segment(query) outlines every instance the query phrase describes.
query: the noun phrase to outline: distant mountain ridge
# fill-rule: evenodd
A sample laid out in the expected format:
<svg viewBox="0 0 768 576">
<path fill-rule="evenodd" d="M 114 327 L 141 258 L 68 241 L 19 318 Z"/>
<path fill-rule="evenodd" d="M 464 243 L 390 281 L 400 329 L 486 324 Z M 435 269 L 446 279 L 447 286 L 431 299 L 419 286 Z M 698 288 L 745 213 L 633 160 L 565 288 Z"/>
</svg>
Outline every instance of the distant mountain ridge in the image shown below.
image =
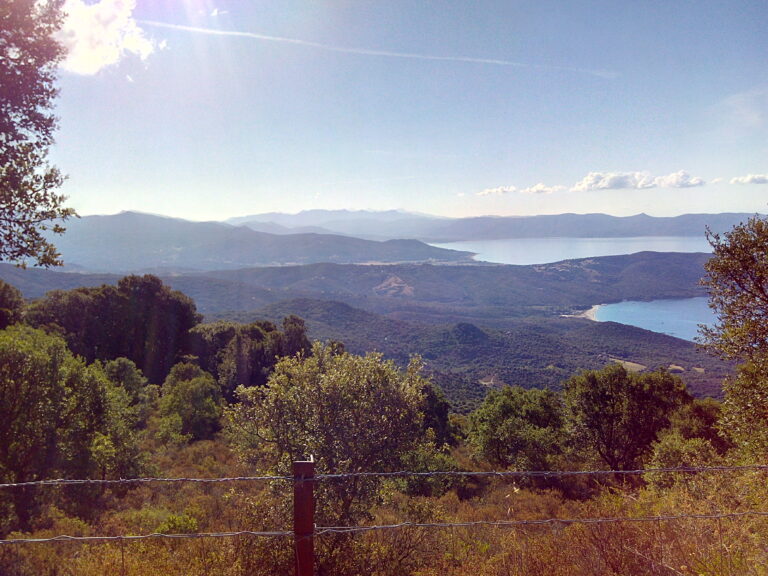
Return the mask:
<svg viewBox="0 0 768 576">
<path fill-rule="evenodd" d="M 628 217 L 616 217 L 603 214 L 569 214 L 523 217 L 489 217 L 450 219 L 397 211 L 367 212 L 313 210 L 292 215 L 271 213 L 232 219 L 242 225 L 211 221 L 200 222 L 133 212 L 102 216 L 89 216 L 69 221 L 65 235 L 51 238 L 61 253 L 68 270 L 109 273 L 146 272 L 185 272 L 324 263 L 348 264 L 441 263 L 469 263 L 471 253 L 430 246 L 427 242 L 516 238 L 575 237 L 702 236 L 708 226 L 713 232 L 722 232 L 747 219 L 750 214 L 690 214 L 668 218 L 656 218 L 644 214 Z"/>
<path fill-rule="evenodd" d="M 713 232 L 724 232 L 753 215 L 748 213 L 689 214 L 673 217 L 655 217 L 644 214 L 625 217 L 618 217 L 605 214 L 569 214 L 529 216 L 488 216 L 450 219 L 396 211 L 381 212 L 332 210 L 313 210 L 293 214 L 273 213 L 259 214 L 231 219 L 230 223 L 260 229 L 267 225 L 278 225 L 284 230 L 300 230 L 308 226 L 316 227 L 330 232 L 372 239 L 399 238 L 413 238 L 428 242 L 442 242 L 518 238 L 557 237 L 609 237 L 664 236 L 703 236 L 708 226 Z"/>
<path fill-rule="evenodd" d="M 82 270 L 102 272 L 161 271 L 177 272 L 241 268 L 245 267 L 326 262 L 343 263 L 394 262 L 458 262 L 469 259 L 470 253 L 436 248 L 415 240 L 374 241 L 332 234 L 318 234 L 312 233 L 277 235 L 218 222 L 197 222 L 132 212 L 106 216 L 88 216 L 68 222 L 66 234 L 52 238 L 67 265 Z"/>
</svg>

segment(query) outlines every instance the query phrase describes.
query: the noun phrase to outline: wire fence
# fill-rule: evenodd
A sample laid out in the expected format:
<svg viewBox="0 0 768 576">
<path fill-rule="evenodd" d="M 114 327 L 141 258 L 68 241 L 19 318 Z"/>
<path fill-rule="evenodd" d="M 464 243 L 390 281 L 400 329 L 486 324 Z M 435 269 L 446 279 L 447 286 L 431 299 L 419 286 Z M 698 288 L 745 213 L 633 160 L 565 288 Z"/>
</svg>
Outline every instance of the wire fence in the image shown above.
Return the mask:
<svg viewBox="0 0 768 576">
<path fill-rule="evenodd" d="M 392 478 L 456 477 L 493 478 L 559 478 L 585 476 L 603 477 L 608 476 L 638 476 L 648 474 L 665 474 L 672 473 L 689 474 L 731 472 L 768 471 L 768 465 L 743 465 L 739 466 L 717 466 L 650 468 L 627 470 L 570 470 L 548 471 L 543 470 L 513 471 L 457 471 L 453 470 L 437 471 L 350 472 L 317 474 L 312 478 L 316 481 L 352 479 L 369 477 Z M 119 485 L 165 483 L 169 484 L 176 483 L 214 484 L 244 482 L 275 481 L 295 481 L 296 477 L 288 475 L 262 475 L 212 478 L 179 477 L 173 478 L 150 477 L 111 479 L 49 479 L 16 483 L 1 483 L 0 489 L 9 489 L 27 487 L 86 485 Z"/>
<path fill-rule="evenodd" d="M 559 478 L 579 476 L 605 477 L 610 476 L 636 476 L 648 474 L 695 474 L 737 472 L 768 472 L 768 465 L 747 465 L 743 466 L 728 466 L 652 468 L 616 471 L 612 470 L 509 471 L 428 471 L 358 472 L 318 474 L 308 478 L 283 475 L 270 475 L 205 478 L 182 477 L 172 478 L 82 479 L 51 479 L 17 483 L 0 483 L 0 490 L 11 490 L 20 488 L 87 485 L 98 486 L 189 483 L 196 484 L 215 484 L 261 482 L 317 482 L 376 477 L 383 478 L 467 477 L 512 479 L 529 478 Z M 716 520 L 752 517 L 768 517 L 768 511 L 757 510 L 715 512 L 706 514 L 684 514 L 622 517 L 547 518 L 519 520 L 490 520 L 459 522 L 429 522 L 425 523 L 407 522 L 391 524 L 352 526 L 315 526 L 313 535 L 346 534 L 411 528 L 426 529 L 468 528 L 477 527 L 515 528 L 537 526 L 558 526 L 654 522 L 688 520 Z M 124 535 L 82 536 L 59 535 L 45 538 L 24 538 L 0 539 L 0 545 L 37 544 L 64 542 L 124 542 L 153 539 L 177 540 L 246 537 L 283 538 L 297 536 L 295 531 L 254 531 L 243 530 L 228 532 Z"/>
<path fill-rule="evenodd" d="M 555 526 L 658 522 L 663 521 L 739 519 L 749 517 L 768 517 L 768 511 L 751 511 L 702 514 L 689 514 L 623 517 L 551 518 L 527 520 L 513 520 L 421 523 L 409 522 L 381 525 L 351 526 L 315 526 L 314 536 L 321 536 L 329 534 L 347 534 L 412 528 L 429 529 L 469 528 L 480 527 L 505 528 L 516 528 L 542 526 Z M 153 539 L 178 540 L 229 538 L 246 536 L 276 538 L 288 537 L 292 538 L 296 535 L 291 531 L 236 531 L 232 532 L 190 533 L 173 534 L 155 533 L 139 535 L 97 536 L 77 536 L 61 535 L 44 538 L 24 538 L 0 540 L 0 545 L 52 543 L 65 542 L 97 543 L 110 542 L 124 542 Z"/>
</svg>

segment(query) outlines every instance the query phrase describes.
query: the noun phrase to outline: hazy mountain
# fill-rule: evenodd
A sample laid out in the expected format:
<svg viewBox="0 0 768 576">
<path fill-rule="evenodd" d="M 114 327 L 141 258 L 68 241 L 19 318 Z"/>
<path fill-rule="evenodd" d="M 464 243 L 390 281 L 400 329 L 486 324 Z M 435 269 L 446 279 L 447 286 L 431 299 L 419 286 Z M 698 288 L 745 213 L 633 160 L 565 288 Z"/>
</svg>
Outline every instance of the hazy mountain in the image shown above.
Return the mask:
<svg viewBox="0 0 768 576">
<path fill-rule="evenodd" d="M 383 211 L 317 210 L 307 210 L 296 214 L 274 213 L 258 214 L 228 219 L 227 223 L 259 229 L 266 224 L 281 226 L 293 231 L 298 232 L 309 227 L 334 233 L 370 239 L 386 239 L 415 238 L 426 235 L 432 228 L 450 219 L 434 216 L 393 210 Z"/>
<path fill-rule="evenodd" d="M 308 226 L 321 226 L 328 222 L 358 222 L 362 220 L 375 220 L 385 222 L 393 222 L 402 220 L 421 219 L 433 221 L 444 219 L 440 217 L 396 210 L 379 211 L 357 210 L 335 210 L 316 209 L 312 210 L 306 210 L 293 214 L 273 212 L 230 218 L 226 222 L 235 225 L 239 225 L 249 222 L 273 222 L 287 227 Z"/>
<path fill-rule="evenodd" d="M 254 226 L 272 223 L 292 229 L 304 226 L 316 226 L 332 232 L 368 238 L 413 238 L 434 242 L 491 239 L 553 237 L 623 237 L 646 236 L 703 236 L 707 227 L 716 232 L 723 232 L 752 216 L 746 213 L 690 214 L 674 217 L 654 217 L 644 214 L 625 217 L 617 217 L 604 214 L 570 214 L 508 217 L 492 216 L 452 219 L 400 212 L 338 211 L 313 210 L 294 214 L 270 213 L 231 219 L 229 223 Z"/>
<path fill-rule="evenodd" d="M 139 271 L 185 271 L 239 268 L 253 266 L 330 262 L 345 263 L 430 261 L 458 262 L 469 258 L 469 253 L 439 249 L 414 240 L 392 240 L 379 242 L 328 234 L 299 234 L 277 235 L 217 222 L 195 222 L 132 212 L 125 212 L 115 215 L 85 217 L 68 222 L 66 235 L 53 238 L 66 264 L 93 271 L 116 272 Z"/>
<path fill-rule="evenodd" d="M 735 225 L 746 220 L 753 215 L 742 213 L 723 213 L 719 214 L 688 214 L 675 217 L 654 217 L 644 214 L 625 217 L 617 217 L 604 214 L 568 214 L 521 217 L 494 217 L 464 218 L 444 223 L 438 227 L 431 227 L 429 231 L 416 237 L 423 239 L 448 241 L 478 239 L 525 238 L 552 237 L 625 237 L 648 236 L 704 236 L 707 226 L 714 232 L 723 232 L 729 230 Z"/>
</svg>

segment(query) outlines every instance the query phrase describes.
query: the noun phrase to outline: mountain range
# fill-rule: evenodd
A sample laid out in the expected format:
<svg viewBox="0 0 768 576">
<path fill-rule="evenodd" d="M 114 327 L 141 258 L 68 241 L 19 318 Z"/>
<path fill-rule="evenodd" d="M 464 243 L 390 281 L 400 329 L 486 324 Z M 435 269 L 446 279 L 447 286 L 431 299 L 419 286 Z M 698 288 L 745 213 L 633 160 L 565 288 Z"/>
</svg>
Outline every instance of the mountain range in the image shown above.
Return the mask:
<svg viewBox="0 0 768 576">
<path fill-rule="evenodd" d="M 442 241 L 542 237 L 703 236 L 707 228 L 719 233 L 748 218 L 749 214 L 692 214 L 669 218 L 657 218 L 645 215 L 618 217 L 599 214 L 516 217 L 490 217 L 451 219 L 394 211 L 382 212 L 313 210 L 292 215 L 273 213 L 241 217 L 225 222 L 197 222 L 133 212 L 102 216 L 88 216 L 68 221 L 66 234 L 51 238 L 61 253 L 68 270 L 87 272 L 185 272 L 323 263 L 354 264 L 432 263 L 439 264 L 472 263 L 470 252 L 440 248 L 426 243 Z"/>
<path fill-rule="evenodd" d="M 65 235 L 51 237 L 70 270 L 105 272 L 159 271 L 187 271 L 243 268 L 243 267 L 327 262 L 350 263 L 385 262 L 458 262 L 470 259 L 470 253 L 433 247 L 416 240 L 396 240 L 375 241 L 330 234 L 308 233 L 281 235 L 255 231 L 247 227 L 217 222 L 197 222 L 133 212 L 123 212 L 115 215 L 101 216 L 87 216 L 67 222 Z"/>
<path fill-rule="evenodd" d="M 598 237 L 602 238 L 648 236 L 703 236 L 707 228 L 717 233 L 723 232 L 752 216 L 745 213 L 689 214 L 673 217 L 654 217 L 644 214 L 625 217 L 619 217 L 602 214 L 569 214 L 507 217 L 491 216 L 452 219 L 397 211 L 378 212 L 337 210 L 309 210 L 295 214 L 273 213 L 258 214 L 230 219 L 229 223 L 263 231 L 272 231 L 282 234 L 303 231 L 310 231 L 348 235 L 371 239 L 412 238 L 428 242 L 442 242 L 495 239 L 552 237 Z"/>
</svg>

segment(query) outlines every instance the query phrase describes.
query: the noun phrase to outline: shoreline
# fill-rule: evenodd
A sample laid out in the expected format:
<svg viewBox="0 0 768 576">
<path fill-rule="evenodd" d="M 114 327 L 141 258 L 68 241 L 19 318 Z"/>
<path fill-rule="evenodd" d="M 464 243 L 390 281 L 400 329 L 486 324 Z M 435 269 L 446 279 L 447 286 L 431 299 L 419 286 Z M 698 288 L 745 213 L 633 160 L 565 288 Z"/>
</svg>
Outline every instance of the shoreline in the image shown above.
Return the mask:
<svg viewBox="0 0 768 576">
<path fill-rule="evenodd" d="M 598 321 L 596 317 L 597 312 L 602 305 L 598 304 L 599 305 L 594 305 L 590 308 L 580 313 L 576 314 L 571 314 L 561 315 L 561 317 L 584 318 L 593 321 Z"/>
<path fill-rule="evenodd" d="M 583 312 L 580 316 L 584 318 L 588 319 L 592 321 L 597 321 L 596 315 L 598 311 L 602 305 L 593 305 L 591 308 Z"/>
</svg>

